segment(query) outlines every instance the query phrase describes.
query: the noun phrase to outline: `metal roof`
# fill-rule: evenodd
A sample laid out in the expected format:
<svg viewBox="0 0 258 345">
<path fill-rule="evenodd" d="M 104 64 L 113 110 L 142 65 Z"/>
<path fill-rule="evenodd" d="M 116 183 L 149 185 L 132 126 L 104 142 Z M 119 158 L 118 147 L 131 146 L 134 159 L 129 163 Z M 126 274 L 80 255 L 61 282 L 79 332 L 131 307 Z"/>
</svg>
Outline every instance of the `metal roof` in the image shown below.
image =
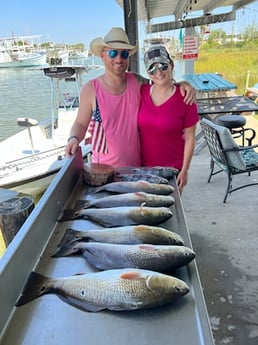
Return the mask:
<svg viewBox="0 0 258 345">
<path fill-rule="evenodd" d="M 234 20 L 235 18 L 235 11 L 254 2 L 254 0 L 115 0 L 121 7 L 125 7 L 123 2 L 127 1 L 127 6 L 136 1 L 137 3 L 137 20 L 143 20 L 150 23 L 152 19 L 167 16 L 171 16 L 170 24 L 166 28 L 163 24 L 163 31 L 166 30 L 177 29 L 181 27 L 199 26 L 200 25 L 225 21 Z M 160 26 L 152 25 L 152 29 L 151 32 L 158 31 L 162 31 Z M 218 15 L 213 12 L 218 9 L 220 9 L 220 14 Z M 224 7 L 226 11 L 222 11 Z"/>
<path fill-rule="evenodd" d="M 202 14 L 211 14 L 216 9 L 230 6 L 232 11 L 235 11 L 251 3 L 256 2 L 253 0 L 137 0 L 138 6 L 138 20 L 149 20 L 154 18 L 167 16 L 172 15 L 177 20 L 186 18 L 190 15 L 194 15 L 194 13 L 198 11 L 202 11 Z M 123 1 L 132 1 L 130 0 L 116 0 L 118 4 L 123 7 Z"/>
</svg>

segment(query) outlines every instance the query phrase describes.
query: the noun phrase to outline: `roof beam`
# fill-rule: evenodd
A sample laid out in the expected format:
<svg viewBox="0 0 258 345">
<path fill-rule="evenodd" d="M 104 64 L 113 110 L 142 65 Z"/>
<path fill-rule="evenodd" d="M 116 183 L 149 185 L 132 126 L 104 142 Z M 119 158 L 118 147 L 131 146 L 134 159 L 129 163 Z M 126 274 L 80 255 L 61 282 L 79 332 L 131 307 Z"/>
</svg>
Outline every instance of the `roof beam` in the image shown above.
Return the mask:
<svg viewBox="0 0 258 345">
<path fill-rule="evenodd" d="M 174 30 L 182 28 L 186 28 L 204 25 L 208 25 L 209 24 L 235 20 L 236 15 L 234 11 L 231 12 L 222 14 L 205 16 L 189 19 L 176 21 L 174 22 L 170 22 L 158 24 L 154 24 L 149 27 L 149 25 L 146 29 L 147 34 L 148 33 L 152 33 L 166 31 Z"/>
</svg>

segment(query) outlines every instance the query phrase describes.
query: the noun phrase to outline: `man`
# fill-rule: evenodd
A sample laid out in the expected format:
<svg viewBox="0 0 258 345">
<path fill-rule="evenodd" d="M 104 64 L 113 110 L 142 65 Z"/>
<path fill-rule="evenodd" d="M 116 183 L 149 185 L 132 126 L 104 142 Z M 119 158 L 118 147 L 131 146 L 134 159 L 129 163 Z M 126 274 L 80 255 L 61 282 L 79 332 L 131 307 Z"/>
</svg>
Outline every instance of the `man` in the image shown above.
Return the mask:
<svg viewBox="0 0 258 345">
<path fill-rule="evenodd" d="M 91 133 L 92 137 L 92 148 L 93 150 L 92 161 L 110 165 L 114 167 L 131 166 L 141 166 L 139 140 L 137 124 L 137 118 L 140 101 L 140 88 L 142 84 L 149 81 L 136 73 L 127 72 L 129 61 L 128 57 L 136 52 L 137 47 L 130 44 L 126 33 L 122 28 L 114 27 L 106 35 L 103 39 L 99 37 L 93 40 L 89 46 L 93 54 L 101 57 L 105 67 L 105 73 L 95 79 L 88 82 L 81 90 L 79 110 L 74 123 L 71 128 L 70 135 L 65 150 L 66 155 L 74 154 L 77 150 L 80 142 L 84 139 L 87 131 Z M 191 102 L 195 100 L 195 91 L 188 83 L 182 82 L 180 89 L 182 95 L 186 93 L 185 102 Z"/>
</svg>

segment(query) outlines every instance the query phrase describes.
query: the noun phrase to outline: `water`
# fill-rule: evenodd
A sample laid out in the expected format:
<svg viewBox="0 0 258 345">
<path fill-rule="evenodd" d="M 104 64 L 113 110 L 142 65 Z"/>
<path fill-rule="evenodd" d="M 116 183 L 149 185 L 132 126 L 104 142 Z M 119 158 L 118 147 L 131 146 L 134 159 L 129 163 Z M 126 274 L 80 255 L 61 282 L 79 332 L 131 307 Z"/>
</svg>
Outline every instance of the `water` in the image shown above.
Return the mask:
<svg viewBox="0 0 258 345">
<path fill-rule="evenodd" d="M 51 89 L 50 78 L 45 76 L 43 71 L 34 68 L 25 68 L 0 68 L 0 141 L 5 139 L 23 129 L 17 125 L 17 117 L 28 117 L 40 121 L 51 117 Z M 83 83 L 103 73 L 104 69 L 91 69 L 88 73 L 83 76 Z M 181 61 L 175 61 L 175 74 L 176 78 L 182 74 L 183 69 L 183 65 Z M 80 63 L 84 63 L 92 65 L 92 58 L 90 57 L 84 61 L 80 60 Z M 102 60 L 94 56 L 93 64 L 100 65 Z M 144 73 L 143 63 L 141 59 L 141 73 Z"/>
</svg>

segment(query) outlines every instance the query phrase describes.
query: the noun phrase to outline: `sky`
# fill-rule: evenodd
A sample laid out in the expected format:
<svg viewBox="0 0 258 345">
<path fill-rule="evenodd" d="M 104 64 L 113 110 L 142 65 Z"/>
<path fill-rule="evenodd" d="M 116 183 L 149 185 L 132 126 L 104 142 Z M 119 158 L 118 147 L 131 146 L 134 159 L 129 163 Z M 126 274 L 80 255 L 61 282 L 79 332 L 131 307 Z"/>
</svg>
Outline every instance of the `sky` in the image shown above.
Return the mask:
<svg viewBox="0 0 258 345">
<path fill-rule="evenodd" d="M 98 36 L 103 37 L 109 31 L 111 27 L 118 26 L 124 27 L 123 9 L 113 0 L 84 0 L 60 1 L 46 0 L 42 1 L 22 0 L 0 0 L 1 12 L 0 33 L 0 37 L 9 37 L 15 35 L 19 36 L 30 35 L 42 35 L 40 43 L 52 41 L 57 44 L 70 44 L 83 43 L 88 50 L 90 41 Z M 258 0 L 237 12 L 237 19 L 234 24 L 234 31 L 237 33 L 242 32 L 246 26 L 254 23 L 258 26 Z M 233 22 L 218 24 L 212 24 L 211 29 L 220 28 L 228 33 L 232 33 Z M 140 39 L 144 34 L 144 24 L 140 26 Z"/>
</svg>

